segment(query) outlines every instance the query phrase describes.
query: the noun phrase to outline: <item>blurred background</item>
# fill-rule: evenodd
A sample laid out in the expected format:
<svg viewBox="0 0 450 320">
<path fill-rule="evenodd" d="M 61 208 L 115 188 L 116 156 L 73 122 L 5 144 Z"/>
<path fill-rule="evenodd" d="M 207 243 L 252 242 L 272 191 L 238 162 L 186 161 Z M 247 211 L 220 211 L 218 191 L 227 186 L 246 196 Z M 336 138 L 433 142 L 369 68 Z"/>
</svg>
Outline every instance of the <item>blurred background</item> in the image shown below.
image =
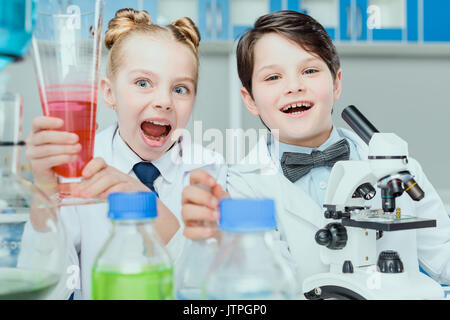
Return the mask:
<svg viewBox="0 0 450 320">
<path fill-rule="evenodd" d="M 294 10 L 309 14 L 324 25 L 335 43 L 340 55 L 343 72 L 343 91 L 340 99 L 334 106 L 335 125 L 348 127 L 340 117 L 342 109 L 351 104 L 356 105 L 379 130 L 385 132 L 394 132 L 408 142 L 410 155 L 420 162 L 429 179 L 442 197 L 450 213 L 450 96 L 450 8 L 450 1 L 445 0 L 184 0 L 106 0 L 104 32 L 108 22 L 119 8 L 146 9 L 157 24 L 167 24 L 181 16 L 188 16 L 198 25 L 201 33 L 199 87 L 196 103 L 188 129 L 192 130 L 194 121 L 202 121 L 202 129 L 216 128 L 222 131 L 224 136 L 226 128 L 263 128 L 258 118 L 253 117 L 242 104 L 239 91 L 241 85 L 236 73 L 235 46 L 239 35 L 254 23 L 257 17 L 270 12 L 285 9 Z M 0 81 L 6 84 L 9 91 L 22 93 L 24 102 L 23 131 L 25 137 L 30 133 L 32 118 L 42 114 L 31 53 L 22 62 L 10 65 L 3 72 Z M 97 120 L 100 130 L 115 122 L 115 114 L 103 102 L 99 95 Z M 22 172 L 27 179 L 32 179 L 26 159 L 22 154 Z M 105 75 L 105 67 L 108 51 L 103 47 L 101 75 Z"/>
</svg>

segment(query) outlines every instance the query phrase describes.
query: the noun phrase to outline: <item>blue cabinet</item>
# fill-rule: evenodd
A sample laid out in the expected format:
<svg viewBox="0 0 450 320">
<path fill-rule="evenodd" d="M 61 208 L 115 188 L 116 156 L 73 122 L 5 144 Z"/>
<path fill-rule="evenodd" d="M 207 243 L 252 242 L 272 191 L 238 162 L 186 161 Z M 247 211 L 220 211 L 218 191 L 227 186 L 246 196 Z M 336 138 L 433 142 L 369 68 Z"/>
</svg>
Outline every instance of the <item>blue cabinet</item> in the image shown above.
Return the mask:
<svg viewBox="0 0 450 320">
<path fill-rule="evenodd" d="M 235 40 L 245 31 L 250 28 L 258 17 L 264 14 L 281 10 L 291 10 L 306 13 L 317 19 L 325 28 L 333 40 L 345 42 L 349 41 L 366 42 L 386 41 L 405 42 L 430 42 L 439 41 L 450 42 L 450 19 L 447 15 L 450 11 L 450 1 L 446 0 L 301 0 L 192 0 L 186 1 L 176 0 L 106 0 L 104 23 L 105 32 L 108 23 L 118 9 L 126 7 L 147 10 L 155 23 L 170 23 L 174 18 L 188 15 L 197 23 L 203 40 L 207 41 L 220 40 Z"/>
<path fill-rule="evenodd" d="M 422 0 L 423 6 L 423 41 L 450 41 L 450 1 L 446 0 Z"/>
<path fill-rule="evenodd" d="M 412 42 L 423 41 L 427 42 L 436 41 L 450 41 L 450 20 L 447 15 L 450 11 L 450 1 L 444 0 L 394 0 L 390 1 L 374 0 L 340 0 L 340 40 L 345 41 L 381 41 Z"/>
<path fill-rule="evenodd" d="M 418 41 L 419 35 L 418 23 L 419 19 L 419 0 L 394 0 L 390 1 L 374 0 L 340 0 L 340 25 L 341 31 L 340 36 L 340 40 L 345 41 L 353 40 L 354 41 Z"/>
<path fill-rule="evenodd" d="M 232 16 L 230 18 L 232 33 L 232 38 L 233 40 L 237 39 L 247 30 L 252 27 L 257 18 L 265 14 L 283 10 L 291 10 L 306 13 L 306 11 L 301 8 L 301 0 L 261 0 L 257 1 L 253 0 L 229 0 L 231 9 L 234 14 L 240 16 L 247 15 L 247 19 L 244 19 L 246 23 L 242 23 L 240 19 L 236 19 L 236 17 Z M 245 6 L 246 1 L 249 5 Z M 239 9 L 243 9 L 244 11 L 239 11 Z M 236 24 L 235 20 L 239 20 Z"/>
<path fill-rule="evenodd" d="M 407 16 L 406 5 L 406 0 L 394 0 L 389 3 L 376 1 L 372 4 L 367 3 L 367 26 L 368 40 L 379 41 L 401 41 L 405 39 L 407 24 L 405 17 Z"/>
<path fill-rule="evenodd" d="M 198 0 L 198 16 L 199 18 L 198 25 L 201 36 L 203 40 L 229 40 L 229 23 L 230 19 L 229 8 L 229 0 Z"/>
</svg>

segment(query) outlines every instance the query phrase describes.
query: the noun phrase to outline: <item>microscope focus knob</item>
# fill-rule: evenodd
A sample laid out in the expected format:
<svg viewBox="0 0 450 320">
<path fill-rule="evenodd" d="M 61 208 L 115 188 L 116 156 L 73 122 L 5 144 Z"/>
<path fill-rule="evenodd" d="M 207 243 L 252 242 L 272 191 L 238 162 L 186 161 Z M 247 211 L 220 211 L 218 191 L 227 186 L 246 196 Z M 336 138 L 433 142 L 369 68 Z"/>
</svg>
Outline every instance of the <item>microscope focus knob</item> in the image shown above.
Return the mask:
<svg viewBox="0 0 450 320">
<path fill-rule="evenodd" d="M 404 269 L 403 264 L 397 252 L 392 250 L 388 250 L 386 251 L 382 251 L 379 255 L 377 263 L 378 268 L 381 273 L 402 273 Z"/>
<path fill-rule="evenodd" d="M 347 234 L 346 229 L 342 224 L 338 223 L 330 223 L 323 228 L 317 231 L 315 237 L 315 241 L 320 245 L 326 246 L 328 248 L 334 250 L 339 250 L 345 247 L 348 238 Z"/>
</svg>

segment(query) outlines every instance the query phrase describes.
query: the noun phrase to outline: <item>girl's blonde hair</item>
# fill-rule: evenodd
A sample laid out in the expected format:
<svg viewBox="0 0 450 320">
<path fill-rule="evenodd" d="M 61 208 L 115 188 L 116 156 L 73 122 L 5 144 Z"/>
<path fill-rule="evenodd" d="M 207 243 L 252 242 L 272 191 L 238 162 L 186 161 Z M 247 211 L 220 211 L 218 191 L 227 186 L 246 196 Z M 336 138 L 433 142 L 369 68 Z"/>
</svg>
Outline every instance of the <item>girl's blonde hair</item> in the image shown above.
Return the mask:
<svg viewBox="0 0 450 320">
<path fill-rule="evenodd" d="M 198 48 L 200 40 L 200 34 L 194 22 L 189 17 L 184 17 L 177 20 L 166 26 L 160 26 L 152 23 L 150 15 L 144 10 L 137 10 L 126 8 L 117 11 L 114 18 L 109 21 L 108 28 L 105 37 L 105 43 L 106 47 L 110 52 L 108 58 L 106 69 L 107 78 L 114 78 L 117 72 L 118 68 L 121 64 L 123 57 L 121 50 L 124 42 L 133 35 L 141 34 L 153 34 L 170 35 L 172 39 L 185 45 L 193 52 L 196 64 L 196 76 L 195 80 L 197 84 L 199 59 Z"/>
</svg>

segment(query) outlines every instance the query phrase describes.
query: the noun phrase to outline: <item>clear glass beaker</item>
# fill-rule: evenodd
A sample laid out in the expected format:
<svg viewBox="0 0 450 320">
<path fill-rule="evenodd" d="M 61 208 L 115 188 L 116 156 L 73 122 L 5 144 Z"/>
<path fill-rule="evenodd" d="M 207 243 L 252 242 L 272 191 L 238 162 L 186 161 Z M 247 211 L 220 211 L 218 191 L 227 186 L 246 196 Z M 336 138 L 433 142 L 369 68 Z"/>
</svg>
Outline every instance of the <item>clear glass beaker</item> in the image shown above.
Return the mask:
<svg viewBox="0 0 450 320">
<path fill-rule="evenodd" d="M 28 181 L 21 178 L 19 169 L 20 159 L 20 148 L 24 143 L 21 138 L 22 101 L 20 95 L 8 93 L 0 95 L 0 299 L 40 299 L 44 298 L 61 299 L 68 298 L 64 295 L 67 291 L 63 277 L 66 260 L 65 236 L 60 219 L 57 214 L 57 208 L 48 197 Z"/>
<path fill-rule="evenodd" d="M 93 157 L 96 123 L 97 96 L 102 43 L 102 29 L 103 13 L 105 4 L 103 0 L 41 0 L 38 4 L 38 12 L 35 30 L 33 34 L 33 53 L 39 91 L 44 116 L 58 117 L 64 121 L 64 125 L 61 130 L 78 134 L 82 148 L 77 161 L 54 167 L 55 172 L 58 178 L 58 187 L 59 193 L 56 199 L 63 200 L 61 205 L 84 204 L 103 201 L 99 199 L 76 199 L 71 196 L 73 187 L 82 181 L 81 174 L 84 167 Z"/>
</svg>

